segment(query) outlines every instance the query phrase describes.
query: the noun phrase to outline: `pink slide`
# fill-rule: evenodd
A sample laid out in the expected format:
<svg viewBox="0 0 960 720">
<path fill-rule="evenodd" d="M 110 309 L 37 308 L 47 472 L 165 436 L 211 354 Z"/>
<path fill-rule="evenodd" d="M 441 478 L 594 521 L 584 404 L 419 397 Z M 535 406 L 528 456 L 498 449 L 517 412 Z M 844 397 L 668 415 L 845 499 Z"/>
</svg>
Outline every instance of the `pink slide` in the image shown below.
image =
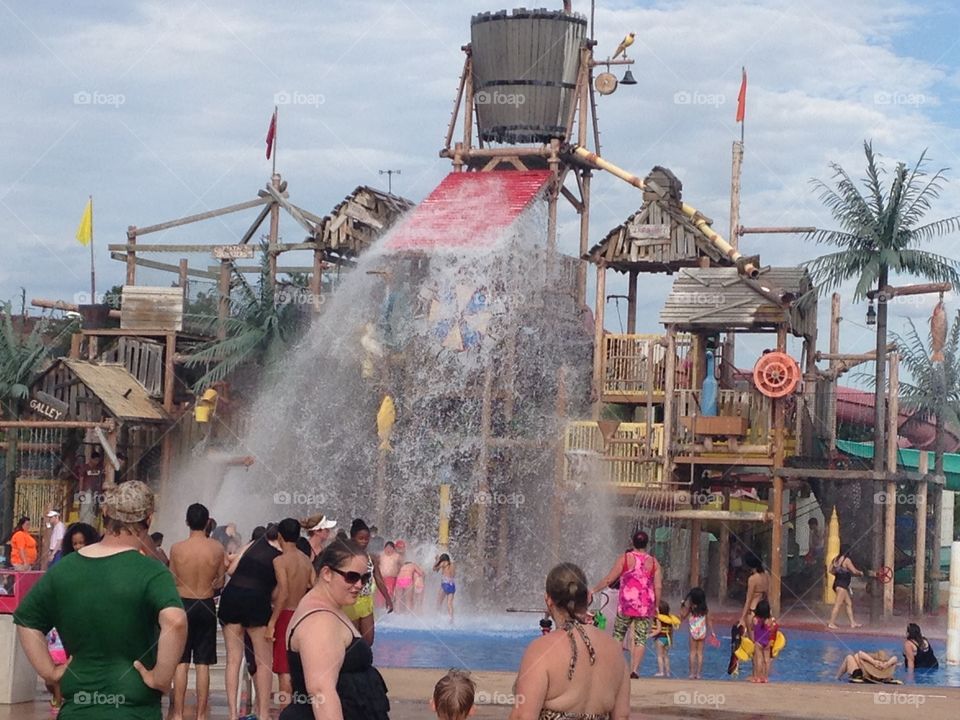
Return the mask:
<svg viewBox="0 0 960 720">
<path fill-rule="evenodd" d="M 837 420 L 872 427 L 874 420 L 874 393 L 846 387 L 837 387 Z M 933 420 L 922 420 L 914 417 L 908 412 L 900 412 L 898 419 L 899 447 L 933 450 L 935 443 L 935 424 Z M 956 427 L 948 425 L 945 429 L 945 452 L 956 452 L 960 447 L 960 434 Z"/>
</svg>

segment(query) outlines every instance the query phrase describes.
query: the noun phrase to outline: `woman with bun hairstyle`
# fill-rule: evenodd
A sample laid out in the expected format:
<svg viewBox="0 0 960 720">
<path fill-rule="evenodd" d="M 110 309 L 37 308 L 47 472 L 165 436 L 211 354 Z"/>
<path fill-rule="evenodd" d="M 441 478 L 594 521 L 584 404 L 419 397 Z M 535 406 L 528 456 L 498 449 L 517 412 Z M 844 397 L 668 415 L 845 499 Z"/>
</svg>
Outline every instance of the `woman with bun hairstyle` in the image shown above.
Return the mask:
<svg viewBox="0 0 960 720">
<path fill-rule="evenodd" d="M 589 601 L 589 589 L 583 571 L 573 563 L 562 563 L 551 570 L 546 579 L 545 596 L 546 609 L 558 629 L 534 640 L 527 648 L 522 659 L 515 685 L 515 703 L 509 720 L 626 720 L 629 715 L 630 675 L 618 641 L 592 625 L 584 623 Z"/>
</svg>

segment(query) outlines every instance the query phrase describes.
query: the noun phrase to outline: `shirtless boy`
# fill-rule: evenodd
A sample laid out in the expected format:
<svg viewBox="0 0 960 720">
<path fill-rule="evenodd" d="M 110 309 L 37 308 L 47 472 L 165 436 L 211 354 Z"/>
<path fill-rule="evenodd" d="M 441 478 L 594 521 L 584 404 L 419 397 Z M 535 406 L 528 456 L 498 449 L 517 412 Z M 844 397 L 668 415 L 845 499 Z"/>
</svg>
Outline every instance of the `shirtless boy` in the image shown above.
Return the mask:
<svg viewBox="0 0 960 720">
<path fill-rule="evenodd" d="M 183 720 L 189 668 L 191 659 L 196 668 L 197 706 L 196 720 L 208 720 L 209 668 L 217 663 L 217 615 L 214 600 L 215 591 L 223 585 L 226 566 L 224 549 L 220 543 L 208 537 L 206 531 L 209 513 L 204 505 L 196 503 L 187 507 L 186 522 L 190 530 L 189 538 L 171 546 L 169 566 L 187 614 L 187 642 L 174 678 L 173 706 L 168 720 Z"/>
<path fill-rule="evenodd" d="M 273 601 L 273 612 L 267 627 L 267 639 L 273 641 L 273 672 L 279 676 L 279 705 L 284 706 L 290 703 L 293 691 L 287 655 L 287 631 L 290 620 L 299 602 L 313 585 L 316 577 L 311 561 L 297 547 L 301 526 L 297 519 L 287 518 L 280 522 L 278 528 L 282 553 L 272 561 L 277 580 Z"/>
</svg>

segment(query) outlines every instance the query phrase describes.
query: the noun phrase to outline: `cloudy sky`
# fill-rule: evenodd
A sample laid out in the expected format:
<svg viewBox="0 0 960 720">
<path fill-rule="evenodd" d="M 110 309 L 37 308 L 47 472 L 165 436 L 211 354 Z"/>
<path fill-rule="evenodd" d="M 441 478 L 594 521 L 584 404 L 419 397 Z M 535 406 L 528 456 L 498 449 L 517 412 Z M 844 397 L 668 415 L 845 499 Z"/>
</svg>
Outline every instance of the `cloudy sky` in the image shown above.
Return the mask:
<svg viewBox="0 0 960 720">
<path fill-rule="evenodd" d="M 378 0 L 270 3 L 173 0 L 45 4 L 0 0 L 4 41 L 0 49 L 5 102 L 0 107 L 0 226 L 4 251 L 0 269 L 0 299 L 15 298 L 26 287 L 28 297 L 71 298 L 89 288 L 89 254 L 73 238 L 87 195 L 95 198 L 95 246 L 100 290 L 122 281 L 122 264 L 110 260 L 105 244 L 123 242 L 127 225 L 145 225 L 253 198 L 270 177 L 263 139 L 276 96 L 294 99 L 280 108 L 278 165 L 295 203 L 323 215 L 358 184 L 387 185 L 379 170 L 398 169 L 394 190 L 420 201 L 450 169 L 437 155 L 452 106 L 472 14 L 505 6 L 485 0 Z M 742 216 L 744 225 L 830 225 L 810 185 L 811 177 L 830 178 L 829 161 L 837 161 L 859 176 L 865 138 L 887 159 L 913 161 L 927 148 L 932 168 L 958 167 L 933 214 L 937 217 L 960 213 L 960 61 L 959 10 L 948 0 L 920 2 L 833 0 L 725 2 L 597 0 L 596 29 L 600 55 L 609 54 L 626 31 L 637 31 L 634 73 L 640 83 L 599 100 L 603 155 L 641 175 L 657 164 L 669 167 L 683 180 L 685 199 L 713 218 L 724 235 L 728 226 L 731 141 L 740 134 L 734 119 L 741 65 L 749 74 Z M 609 176 L 595 179 L 592 243 L 637 208 L 637 192 Z M 154 236 L 158 242 L 232 242 L 251 220 L 248 213 Z M 818 249 L 790 236 L 753 236 L 742 245 L 768 263 L 793 263 L 813 256 Z M 845 308 L 844 344 L 864 343 L 863 305 Z M 574 252 L 577 218 L 570 210 L 561 222 L 561 246 Z M 642 284 L 643 302 L 658 303 L 669 282 L 663 277 Z M 893 316 L 926 318 L 932 304 L 895 306 Z M 958 251 L 955 237 L 930 246 L 950 256 Z M 608 328 L 621 328 L 613 302 L 608 307 Z M 291 242 L 303 236 L 295 225 L 280 228 Z M 574 9 L 588 14 L 589 2 L 574 0 Z M 651 312 L 642 330 L 657 329 Z"/>
</svg>

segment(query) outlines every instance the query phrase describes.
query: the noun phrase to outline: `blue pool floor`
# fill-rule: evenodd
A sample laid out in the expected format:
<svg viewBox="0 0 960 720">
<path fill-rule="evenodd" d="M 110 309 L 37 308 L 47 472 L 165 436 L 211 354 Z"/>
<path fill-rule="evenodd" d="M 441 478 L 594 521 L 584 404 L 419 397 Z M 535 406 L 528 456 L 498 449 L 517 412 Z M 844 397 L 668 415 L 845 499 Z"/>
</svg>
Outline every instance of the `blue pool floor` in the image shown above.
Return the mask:
<svg viewBox="0 0 960 720">
<path fill-rule="evenodd" d="M 502 629 L 486 630 L 476 626 L 465 628 L 455 626 L 425 627 L 410 619 L 395 624 L 378 621 L 374 648 L 375 664 L 384 667 L 434 668 L 465 668 L 471 670 L 517 671 L 525 647 L 538 635 L 535 618 L 528 626 L 512 622 Z M 840 635 L 783 628 L 788 643 L 774 664 L 771 681 L 818 682 L 836 683 L 836 672 L 844 656 L 857 650 L 874 651 L 883 649 L 902 658 L 902 640 L 892 637 Z M 960 667 L 946 667 L 943 657 L 944 643 L 933 641 L 933 647 L 941 662 L 940 670 L 919 670 L 909 675 L 901 663 L 896 675 L 907 684 L 960 687 Z M 729 638 L 721 637 L 721 646 L 717 648 L 705 647 L 703 679 L 732 679 L 726 672 L 730 654 Z M 672 677 L 684 678 L 688 676 L 689 638 L 685 625 L 676 633 L 670 656 Z M 653 676 L 657 668 L 654 648 L 650 644 L 640 670 L 641 676 Z M 741 663 L 740 680 L 744 680 L 751 672 L 751 663 Z"/>
</svg>

